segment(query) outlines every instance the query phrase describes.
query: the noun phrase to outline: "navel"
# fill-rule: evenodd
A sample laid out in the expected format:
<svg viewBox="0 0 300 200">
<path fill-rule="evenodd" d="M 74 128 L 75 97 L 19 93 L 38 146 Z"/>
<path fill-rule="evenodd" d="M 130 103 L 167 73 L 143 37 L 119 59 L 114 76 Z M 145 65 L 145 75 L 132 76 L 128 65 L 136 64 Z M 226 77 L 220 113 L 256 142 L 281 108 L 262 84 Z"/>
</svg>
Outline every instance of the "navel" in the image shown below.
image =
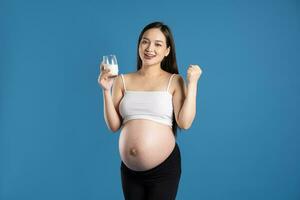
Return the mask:
<svg viewBox="0 0 300 200">
<path fill-rule="evenodd" d="M 130 155 L 135 156 L 137 155 L 137 150 L 135 148 L 131 148 L 130 151 Z"/>
</svg>

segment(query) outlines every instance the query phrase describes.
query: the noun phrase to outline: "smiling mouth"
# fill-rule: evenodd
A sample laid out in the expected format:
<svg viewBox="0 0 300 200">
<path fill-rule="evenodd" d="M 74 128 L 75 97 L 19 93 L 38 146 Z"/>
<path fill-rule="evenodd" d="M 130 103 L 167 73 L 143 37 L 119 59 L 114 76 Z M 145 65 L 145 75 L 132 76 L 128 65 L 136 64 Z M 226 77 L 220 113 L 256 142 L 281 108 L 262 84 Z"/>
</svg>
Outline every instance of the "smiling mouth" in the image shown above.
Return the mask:
<svg viewBox="0 0 300 200">
<path fill-rule="evenodd" d="M 151 59 L 155 57 L 155 55 L 147 54 L 145 52 L 144 57 L 146 59 Z"/>
</svg>

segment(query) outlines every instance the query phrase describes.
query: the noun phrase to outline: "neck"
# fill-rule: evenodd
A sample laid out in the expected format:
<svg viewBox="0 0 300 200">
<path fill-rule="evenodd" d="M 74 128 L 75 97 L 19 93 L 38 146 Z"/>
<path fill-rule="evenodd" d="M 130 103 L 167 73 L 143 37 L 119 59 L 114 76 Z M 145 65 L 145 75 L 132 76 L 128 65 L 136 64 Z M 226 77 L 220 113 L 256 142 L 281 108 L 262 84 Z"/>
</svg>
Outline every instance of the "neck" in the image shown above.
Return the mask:
<svg viewBox="0 0 300 200">
<path fill-rule="evenodd" d="M 155 77 L 160 76 L 163 72 L 163 71 L 160 66 L 160 64 L 156 65 L 154 65 L 148 66 L 144 65 L 140 68 L 138 72 L 141 76 L 148 77 Z"/>
</svg>

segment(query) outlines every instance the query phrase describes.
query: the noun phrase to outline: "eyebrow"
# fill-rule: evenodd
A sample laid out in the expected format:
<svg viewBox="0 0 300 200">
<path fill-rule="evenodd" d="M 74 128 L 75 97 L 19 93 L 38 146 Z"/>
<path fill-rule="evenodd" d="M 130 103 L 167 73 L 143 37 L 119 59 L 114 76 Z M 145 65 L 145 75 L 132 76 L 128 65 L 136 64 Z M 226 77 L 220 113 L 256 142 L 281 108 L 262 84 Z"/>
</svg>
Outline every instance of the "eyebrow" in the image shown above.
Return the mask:
<svg viewBox="0 0 300 200">
<path fill-rule="evenodd" d="M 149 41 L 151 40 L 145 37 L 141 38 L 144 39 L 145 39 Z M 157 42 L 162 42 L 163 44 L 163 41 L 159 40 L 154 40 Z"/>
</svg>

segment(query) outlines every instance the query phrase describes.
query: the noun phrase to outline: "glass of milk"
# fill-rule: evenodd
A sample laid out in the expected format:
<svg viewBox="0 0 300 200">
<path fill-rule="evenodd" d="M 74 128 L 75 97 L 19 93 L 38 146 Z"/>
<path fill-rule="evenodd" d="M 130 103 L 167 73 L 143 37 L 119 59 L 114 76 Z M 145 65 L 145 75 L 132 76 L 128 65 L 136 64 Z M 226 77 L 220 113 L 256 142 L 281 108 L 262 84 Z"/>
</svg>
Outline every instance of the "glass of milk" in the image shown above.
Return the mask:
<svg viewBox="0 0 300 200">
<path fill-rule="evenodd" d="M 110 69 L 110 74 L 113 76 L 117 76 L 118 74 L 118 67 L 117 60 L 115 55 L 105 55 L 107 56 L 103 56 L 102 64 L 103 64 L 104 69 Z"/>
</svg>

